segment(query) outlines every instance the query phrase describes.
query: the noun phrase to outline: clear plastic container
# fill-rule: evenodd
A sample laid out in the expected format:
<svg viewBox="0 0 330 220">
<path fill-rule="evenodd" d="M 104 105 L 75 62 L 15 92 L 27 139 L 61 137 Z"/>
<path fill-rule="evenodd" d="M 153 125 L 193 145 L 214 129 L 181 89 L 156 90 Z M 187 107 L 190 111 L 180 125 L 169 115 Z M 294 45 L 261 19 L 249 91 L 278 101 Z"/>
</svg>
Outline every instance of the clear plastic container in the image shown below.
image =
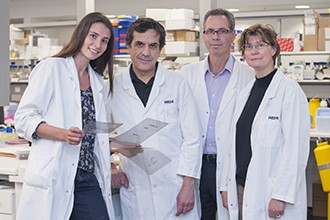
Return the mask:
<svg viewBox="0 0 330 220">
<path fill-rule="evenodd" d="M 315 123 L 317 133 L 318 132 L 330 133 L 330 109 L 326 100 L 326 99 L 323 98 L 320 103 L 320 107 L 316 110 Z"/>
</svg>

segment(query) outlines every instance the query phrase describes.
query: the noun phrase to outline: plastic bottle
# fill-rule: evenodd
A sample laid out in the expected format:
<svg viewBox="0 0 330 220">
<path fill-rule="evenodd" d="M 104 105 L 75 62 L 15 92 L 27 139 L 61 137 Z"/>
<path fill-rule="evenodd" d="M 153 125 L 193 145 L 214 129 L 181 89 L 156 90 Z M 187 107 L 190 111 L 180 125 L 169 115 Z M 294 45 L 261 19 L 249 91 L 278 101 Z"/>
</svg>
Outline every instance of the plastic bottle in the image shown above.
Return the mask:
<svg viewBox="0 0 330 220">
<path fill-rule="evenodd" d="M 2 127 L 0 127 L 0 143 L 3 144 L 3 141 L 6 134 L 6 128 Z"/>
<path fill-rule="evenodd" d="M 2 137 L 1 143 L 5 144 L 7 142 L 5 141 L 13 140 L 17 140 L 18 138 L 17 134 L 16 134 L 14 129 L 11 127 L 7 127 L 6 126 L 5 131 Z"/>
<path fill-rule="evenodd" d="M 242 31 L 243 30 L 236 30 L 236 37 L 234 41 L 234 52 L 239 52 L 238 43 L 238 41 L 241 35 Z"/>
<path fill-rule="evenodd" d="M 303 74 L 303 79 L 306 80 L 310 80 L 315 79 L 315 68 L 314 70 L 311 64 L 311 62 L 307 62 L 309 61 L 305 62 L 305 68 Z"/>
<path fill-rule="evenodd" d="M 294 79 L 293 72 L 293 66 L 294 62 L 289 62 L 289 66 L 286 71 L 288 77 L 292 79 Z"/>
<path fill-rule="evenodd" d="M 28 65 L 24 65 L 22 70 L 22 74 L 20 75 L 20 79 L 28 79 L 28 77 L 30 73 Z"/>
<path fill-rule="evenodd" d="M 324 97 L 320 103 L 320 107 L 316 110 L 315 123 L 316 130 L 317 132 L 328 133 L 330 132 L 330 109 L 326 100 Z"/>
<path fill-rule="evenodd" d="M 309 104 L 311 119 L 311 128 L 315 128 L 315 121 L 316 111 L 320 106 L 320 100 L 317 98 L 312 98 L 309 100 Z"/>
<path fill-rule="evenodd" d="M 328 106 L 328 104 L 325 98 L 322 98 L 322 99 L 320 103 L 320 108 L 327 108 Z"/>
<path fill-rule="evenodd" d="M 292 66 L 292 71 L 293 79 L 298 80 L 304 79 L 303 78 L 304 66 L 300 64 L 295 64 L 293 65 Z"/>
<path fill-rule="evenodd" d="M 19 77 L 20 78 L 22 77 L 20 76 L 24 74 L 23 70 L 23 66 L 21 65 L 19 65 L 18 68 L 18 72 L 17 73 Z"/>
<path fill-rule="evenodd" d="M 14 65 L 11 65 L 11 70 L 10 68 L 11 73 L 10 71 L 10 77 L 13 78 L 19 78 L 18 71 L 18 67 L 15 63 Z"/>
</svg>

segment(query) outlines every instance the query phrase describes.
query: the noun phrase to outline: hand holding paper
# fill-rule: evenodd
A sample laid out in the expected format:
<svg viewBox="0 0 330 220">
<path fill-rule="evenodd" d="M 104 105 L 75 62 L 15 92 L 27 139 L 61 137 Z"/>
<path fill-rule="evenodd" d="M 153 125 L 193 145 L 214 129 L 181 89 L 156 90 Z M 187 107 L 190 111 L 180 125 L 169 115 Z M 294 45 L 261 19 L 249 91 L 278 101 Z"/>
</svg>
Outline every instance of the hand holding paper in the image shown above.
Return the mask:
<svg viewBox="0 0 330 220">
<path fill-rule="evenodd" d="M 123 124 L 121 123 L 111 123 L 95 121 L 92 121 L 86 125 L 83 129 L 84 132 L 87 133 L 110 133 Z"/>
<path fill-rule="evenodd" d="M 172 160 L 159 151 L 151 148 L 137 147 L 143 142 L 149 138 L 167 125 L 168 123 L 163 122 L 148 118 L 147 118 L 135 126 L 131 129 L 122 134 L 117 136 L 109 139 L 113 142 L 113 148 L 111 144 L 111 149 L 120 153 L 128 158 L 148 174 L 151 175 L 171 161 Z"/>
<path fill-rule="evenodd" d="M 142 142 L 146 140 L 153 135 L 166 126 L 168 123 L 148 118 L 147 118 L 129 130 L 122 134 L 112 138 L 110 138 L 110 140 L 123 145 L 122 147 L 131 148 L 141 144 Z"/>
</svg>

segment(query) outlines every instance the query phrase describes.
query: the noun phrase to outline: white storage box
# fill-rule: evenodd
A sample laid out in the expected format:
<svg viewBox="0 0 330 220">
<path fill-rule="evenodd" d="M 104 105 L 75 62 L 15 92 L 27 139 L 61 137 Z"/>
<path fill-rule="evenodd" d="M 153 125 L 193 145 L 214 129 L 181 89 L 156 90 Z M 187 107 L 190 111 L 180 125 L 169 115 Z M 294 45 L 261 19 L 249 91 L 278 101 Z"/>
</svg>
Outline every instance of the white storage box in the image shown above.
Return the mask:
<svg viewBox="0 0 330 220">
<path fill-rule="evenodd" d="M 198 46 L 197 42 L 188 42 L 180 41 L 176 41 L 174 42 L 167 42 L 166 45 L 165 49 L 165 53 L 169 55 L 186 55 L 197 54 L 197 46 Z"/>
<path fill-rule="evenodd" d="M 318 108 L 316 112 L 315 123 L 316 121 L 316 130 L 317 132 L 326 133 L 330 133 L 330 108 Z"/>
<path fill-rule="evenodd" d="M 146 11 L 146 17 L 152 18 L 157 21 L 165 21 L 168 16 L 168 14 L 170 11 L 170 9 L 153 9 L 147 8 Z"/>
<path fill-rule="evenodd" d="M 168 30 L 190 30 L 195 28 L 195 21 L 192 19 L 177 19 L 173 20 L 165 20 L 165 29 Z"/>
<path fill-rule="evenodd" d="M 187 19 L 191 18 L 190 19 L 194 18 L 194 11 L 190 9 L 171 9 L 167 15 L 166 20 L 179 19 Z"/>
</svg>

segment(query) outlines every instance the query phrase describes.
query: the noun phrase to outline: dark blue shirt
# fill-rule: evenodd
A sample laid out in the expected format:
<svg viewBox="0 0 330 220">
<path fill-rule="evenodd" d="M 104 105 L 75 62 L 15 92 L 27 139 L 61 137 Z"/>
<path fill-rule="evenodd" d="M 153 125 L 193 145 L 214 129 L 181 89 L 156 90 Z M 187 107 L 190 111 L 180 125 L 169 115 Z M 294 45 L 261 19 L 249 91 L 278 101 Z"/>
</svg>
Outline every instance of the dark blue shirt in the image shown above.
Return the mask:
<svg viewBox="0 0 330 220">
<path fill-rule="evenodd" d="M 78 165 L 78 168 L 82 169 L 88 172 L 94 172 L 94 153 L 95 137 L 96 133 L 86 133 L 84 137 L 82 138 L 80 154 Z M 82 118 L 82 126 L 84 127 L 89 123 L 96 120 L 95 117 L 95 109 L 92 90 L 90 86 L 86 91 L 81 91 L 81 96 Z"/>
</svg>

